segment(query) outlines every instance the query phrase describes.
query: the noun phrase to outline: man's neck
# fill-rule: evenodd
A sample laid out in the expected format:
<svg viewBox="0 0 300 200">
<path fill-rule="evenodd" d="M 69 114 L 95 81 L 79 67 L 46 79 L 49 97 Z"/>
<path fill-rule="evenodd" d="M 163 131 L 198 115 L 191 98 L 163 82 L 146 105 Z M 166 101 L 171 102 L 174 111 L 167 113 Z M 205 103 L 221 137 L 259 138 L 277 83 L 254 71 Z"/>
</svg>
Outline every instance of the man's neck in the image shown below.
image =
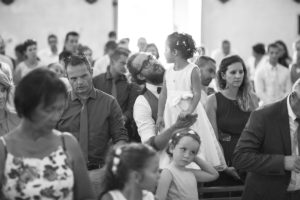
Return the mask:
<svg viewBox="0 0 300 200">
<path fill-rule="evenodd" d="M 93 89 L 92 87 L 88 92 L 79 94 L 80 93 L 75 93 L 75 94 L 79 99 L 82 103 L 83 102 L 87 100 L 90 96 Z"/>
<path fill-rule="evenodd" d="M 52 54 L 57 54 L 57 47 L 55 45 L 54 47 L 50 47 Z"/>
<path fill-rule="evenodd" d="M 118 79 L 120 75 L 114 71 L 112 66 L 109 67 L 109 72 L 114 80 Z"/>
<path fill-rule="evenodd" d="M 277 65 L 277 61 L 273 61 L 269 60 L 270 65 L 274 67 Z"/>
</svg>

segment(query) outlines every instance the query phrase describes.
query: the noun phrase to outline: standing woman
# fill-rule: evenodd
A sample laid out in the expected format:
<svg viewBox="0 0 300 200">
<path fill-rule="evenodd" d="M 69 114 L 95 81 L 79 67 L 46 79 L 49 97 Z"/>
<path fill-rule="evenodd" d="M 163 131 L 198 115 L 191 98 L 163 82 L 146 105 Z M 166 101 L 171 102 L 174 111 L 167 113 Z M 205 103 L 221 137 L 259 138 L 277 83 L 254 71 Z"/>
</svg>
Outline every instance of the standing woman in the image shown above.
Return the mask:
<svg viewBox="0 0 300 200">
<path fill-rule="evenodd" d="M 251 111 L 255 110 L 258 106 L 258 99 L 252 91 L 251 86 L 248 80 L 247 71 L 246 67 L 242 59 L 237 54 L 223 59 L 219 67 L 217 74 L 218 86 L 221 90 L 219 92 L 208 97 L 206 109 L 207 114 L 216 135 L 222 145 L 226 162 L 229 167 L 226 171 L 227 173 L 221 173 L 218 181 L 222 182 L 224 177 L 226 183 L 231 184 L 232 178 L 239 179 L 239 176 L 232 166 L 232 161 L 231 161 L 233 152 L 240 135 L 246 124 L 250 115 Z M 232 175 L 227 178 L 227 174 Z"/>
<path fill-rule="evenodd" d="M 2 136 L 10 131 L 18 125 L 20 121 L 20 119 L 17 115 L 13 106 L 12 100 L 14 87 L 12 82 L 5 73 L 4 73 L 1 68 L 0 73 L 0 136 Z"/>
<path fill-rule="evenodd" d="M 12 200 L 19 199 L 39 199 L 48 200 L 52 199 L 61 200 L 81 200 L 94 199 L 94 196 L 83 157 L 76 139 L 68 133 L 63 133 L 54 129 L 64 109 L 67 95 L 64 83 L 58 79 L 54 72 L 44 69 L 38 69 L 31 72 L 22 79 L 16 88 L 14 101 L 17 112 L 21 119 L 21 124 L 8 134 L 0 138 L 0 188 L 3 196 L 0 195 L 0 199 Z"/>
<path fill-rule="evenodd" d="M 17 65 L 14 76 L 14 81 L 16 85 L 20 82 L 21 78 L 23 78 L 26 74 L 35 69 L 42 66 L 42 65 L 37 56 L 37 42 L 31 39 L 29 39 L 25 41 L 23 45 L 25 58 L 27 58 L 22 62 Z"/>
</svg>

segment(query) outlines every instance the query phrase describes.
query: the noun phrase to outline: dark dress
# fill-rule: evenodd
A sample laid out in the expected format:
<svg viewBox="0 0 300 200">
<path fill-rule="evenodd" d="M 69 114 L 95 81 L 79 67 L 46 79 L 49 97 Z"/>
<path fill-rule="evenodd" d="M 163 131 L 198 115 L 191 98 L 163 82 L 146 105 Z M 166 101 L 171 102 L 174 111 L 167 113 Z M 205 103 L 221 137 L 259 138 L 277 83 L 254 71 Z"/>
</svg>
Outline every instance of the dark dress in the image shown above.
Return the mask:
<svg viewBox="0 0 300 200">
<path fill-rule="evenodd" d="M 221 93 L 219 92 L 215 94 L 217 103 L 216 119 L 217 127 L 218 127 L 219 141 L 223 149 L 226 162 L 229 167 L 232 166 L 232 157 L 234 149 L 243 130 L 247 122 L 251 112 L 245 112 L 240 109 L 236 100 L 231 100 L 226 97 Z M 230 176 L 226 173 L 221 171 L 219 174 L 219 178 L 215 181 L 203 184 L 207 187 L 214 186 L 226 186 L 243 185 L 243 181 L 241 181 L 245 179 L 246 174 L 242 172 L 238 172 L 242 180 L 237 180 Z M 205 195 L 205 197 L 220 197 L 235 196 L 239 196 L 242 194 L 239 192 L 235 192 L 231 193 L 227 193 L 209 194 Z"/>
</svg>

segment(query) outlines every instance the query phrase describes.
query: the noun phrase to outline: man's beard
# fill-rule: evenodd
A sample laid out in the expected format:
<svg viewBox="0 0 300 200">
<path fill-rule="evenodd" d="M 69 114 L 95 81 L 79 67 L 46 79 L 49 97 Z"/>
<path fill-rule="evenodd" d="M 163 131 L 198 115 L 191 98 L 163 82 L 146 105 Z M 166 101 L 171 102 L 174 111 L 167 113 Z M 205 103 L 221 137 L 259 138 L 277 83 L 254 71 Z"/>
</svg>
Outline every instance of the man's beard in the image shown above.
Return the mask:
<svg viewBox="0 0 300 200">
<path fill-rule="evenodd" d="M 163 67 L 162 66 L 163 71 L 161 72 L 154 71 L 152 74 L 145 75 L 146 81 L 147 81 L 153 84 L 154 85 L 161 85 L 163 83 L 164 75 L 165 71 Z"/>
</svg>

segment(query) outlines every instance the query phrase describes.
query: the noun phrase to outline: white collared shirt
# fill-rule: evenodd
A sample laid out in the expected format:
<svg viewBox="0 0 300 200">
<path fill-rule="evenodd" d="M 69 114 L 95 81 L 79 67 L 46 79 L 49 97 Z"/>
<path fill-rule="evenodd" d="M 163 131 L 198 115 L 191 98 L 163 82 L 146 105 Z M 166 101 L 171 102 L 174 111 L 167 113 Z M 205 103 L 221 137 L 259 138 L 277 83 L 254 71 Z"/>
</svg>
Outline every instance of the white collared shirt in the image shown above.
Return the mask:
<svg viewBox="0 0 300 200">
<path fill-rule="evenodd" d="M 150 137 L 155 136 L 155 122 L 153 118 L 152 117 L 152 111 L 150 106 L 148 102 L 144 96 L 143 95 L 139 95 L 136 100 L 134 104 L 133 111 L 133 116 L 137 126 L 139 134 L 143 143 L 147 141 Z M 146 84 L 146 88 L 158 98 L 159 94 L 157 93 L 157 89 L 159 86 L 154 85 L 147 83 Z"/>
<path fill-rule="evenodd" d="M 275 67 L 270 64 L 269 60 L 268 60 L 255 72 L 254 81 L 255 89 L 256 93 L 262 102 L 260 103 L 264 105 L 269 104 L 282 99 L 283 98 L 291 91 L 291 86 L 290 73 L 288 69 L 278 63 Z"/>
<path fill-rule="evenodd" d="M 56 54 L 53 54 L 53 53 L 50 48 L 46 48 L 46 49 L 41 50 L 38 55 L 38 56 L 43 64 L 47 66 L 48 65 L 52 63 L 58 63 L 59 61 L 59 57 L 58 50 Z"/>
<path fill-rule="evenodd" d="M 107 68 L 110 64 L 110 59 L 109 55 L 105 54 L 107 55 L 105 55 L 97 60 L 95 62 L 93 69 L 93 77 L 97 76 L 98 75 L 106 72 L 107 70 Z"/>
<path fill-rule="evenodd" d="M 299 125 L 295 120 L 297 117 L 293 111 L 291 107 L 289 99 L 290 99 L 290 96 L 288 96 L 287 100 L 287 104 L 289 120 L 290 133 L 291 141 L 291 149 L 292 155 L 296 155 L 299 156 L 298 142 L 297 139 L 297 129 Z M 300 174 L 298 174 L 293 171 L 291 173 L 291 180 L 287 190 L 290 191 L 300 190 Z"/>
</svg>

